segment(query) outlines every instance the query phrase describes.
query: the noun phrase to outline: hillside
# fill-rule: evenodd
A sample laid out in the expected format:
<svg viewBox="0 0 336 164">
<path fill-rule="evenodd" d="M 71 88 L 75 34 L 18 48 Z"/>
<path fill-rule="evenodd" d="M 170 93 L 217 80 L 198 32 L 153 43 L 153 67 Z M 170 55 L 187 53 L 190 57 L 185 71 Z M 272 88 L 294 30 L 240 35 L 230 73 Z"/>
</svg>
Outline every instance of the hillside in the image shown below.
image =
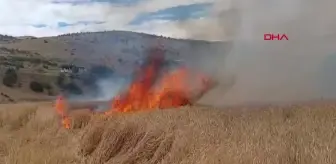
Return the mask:
<svg viewBox="0 0 336 164">
<path fill-rule="evenodd" d="M 191 40 L 175 39 L 140 33 L 121 31 L 108 31 L 104 32 L 80 33 L 62 35 L 53 37 L 44 37 L 40 38 L 32 37 L 20 37 L 16 38 L 8 36 L 3 36 L 5 41 L 0 43 L 0 66 L 4 69 L 0 75 L 3 80 L 6 69 L 15 69 L 19 78 L 8 89 L 1 90 L 5 95 L 9 95 L 15 102 L 31 99 L 29 97 L 41 97 L 41 99 L 48 99 L 58 94 L 60 90 L 68 90 L 75 87 L 75 91 L 82 92 L 77 89 L 86 90 L 87 86 L 83 86 L 85 82 L 80 78 L 90 79 L 89 75 L 80 75 L 69 73 L 61 73 L 62 66 L 73 65 L 85 68 L 89 73 L 92 66 L 97 65 L 105 66 L 117 73 L 123 73 L 130 74 L 137 66 L 139 61 L 143 60 L 149 53 L 150 49 L 157 48 L 162 49 L 167 60 L 181 60 L 185 62 L 189 62 L 193 61 L 197 58 L 211 57 L 211 55 L 217 55 L 226 43 Z M 30 82 L 37 82 L 44 86 L 48 86 L 41 92 L 31 91 Z M 65 83 L 62 88 L 57 83 L 58 79 L 66 77 Z M 28 96 L 16 96 L 16 90 L 21 91 Z"/>
<path fill-rule="evenodd" d="M 213 42 L 197 40 L 193 40 L 177 39 L 158 36 L 141 33 L 122 31 L 108 31 L 104 32 L 96 32 L 78 33 L 61 35 L 61 36 L 37 38 L 26 38 L 20 39 L 12 43 L 4 44 L 0 46 L 12 49 L 19 49 L 38 53 L 44 56 L 59 58 L 81 58 L 100 59 L 106 57 L 121 57 L 129 60 L 146 55 L 148 49 L 152 47 L 157 47 L 163 45 L 165 50 L 166 50 L 167 56 L 174 57 L 182 56 L 192 54 L 205 49 L 212 50 L 221 48 L 224 44 L 221 42 Z"/>
<path fill-rule="evenodd" d="M 16 37 L 5 35 L 0 35 L 0 43 L 10 43 L 15 41 L 18 39 Z"/>
<path fill-rule="evenodd" d="M 196 107 L 167 110 L 160 110 L 148 112 L 126 113 L 120 113 L 109 117 L 97 115 L 92 115 L 83 111 L 72 113 L 73 125 L 70 130 L 63 129 L 50 103 L 31 103 L 12 105 L 0 105 L 0 163 L 33 164 L 69 164 L 74 163 L 107 164 L 122 163 L 151 164 L 186 163 L 203 164 L 207 163 L 216 164 L 240 164 L 244 163 L 287 164 L 291 163 L 300 164 L 314 164 L 318 163 L 331 164 L 336 160 L 334 155 L 336 150 L 335 143 L 335 102 L 321 102 L 278 107 L 277 106 L 257 107 L 253 110 L 247 110 L 241 107 L 237 108 L 215 109 L 211 107 Z"/>
</svg>

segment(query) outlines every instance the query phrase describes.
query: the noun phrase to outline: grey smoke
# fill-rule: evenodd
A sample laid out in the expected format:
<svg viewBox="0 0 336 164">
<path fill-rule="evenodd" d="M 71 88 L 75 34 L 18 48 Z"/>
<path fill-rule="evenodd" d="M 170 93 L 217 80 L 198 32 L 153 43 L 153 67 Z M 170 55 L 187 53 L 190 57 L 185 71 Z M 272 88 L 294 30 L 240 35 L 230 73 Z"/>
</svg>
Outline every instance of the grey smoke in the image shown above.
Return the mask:
<svg viewBox="0 0 336 164">
<path fill-rule="evenodd" d="M 97 79 L 96 83 L 97 89 L 94 93 L 86 93 L 82 95 L 72 95 L 68 98 L 72 101 L 108 101 L 110 100 L 122 91 L 123 91 L 124 88 L 130 84 L 130 79 L 131 78 L 118 76 L 114 75 L 115 76 L 110 75 L 112 76 Z"/>
<path fill-rule="evenodd" d="M 115 77 L 111 77 L 109 78 L 105 78 L 100 80 L 99 79 L 97 83 L 98 87 L 98 91 L 99 95 L 95 98 L 98 100 L 102 100 L 102 101 L 106 100 L 110 100 L 118 94 L 125 86 L 129 84 L 129 80 L 125 79 L 127 78 Z"/>
<path fill-rule="evenodd" d="M 336 6 L 336 0 L 322 0 L 318 1 L 308 0 L 231 0 L 220 0 L 215 6 L 211 13 L 213 18 L 208 20 L 179 22 L 177 26 L 189 33 L 188 37 L 193 39 L 218 40 L 224 41 L 223 45 L 209 50 L 200 48 L 196 49 L 195 53 L 190 55 L 189 61 L 202 70 L 210 74 L 220 81 L 220 86 L 205 97 L 201 102 L 214 105 L 238 104 L 254 102 L 281 102 L 296 101 L 326 98 L 336 98 L 336 76 L 333 76 L 336 69 L 336 53 L 336 20 L 334 6 Z M 98 82 L 101 89 L 100 99 L 106 99 L 113 97 L 121 84 L 117 82 L 111 82 L 110 80 Z M 263 33 L 283 33 L 289 37 L 289 41 L 263 41 Z"/>
<path fill-rule="evenodd" d="M 214 36 L 221 36 L 221 39 L 232 43 L 232 47 L 228 48 L 221 53 L 211 56 L 206 59 L 200 59 L 206 61 L 207 67 L 221 69 L 222 77 L 229 72 L 235 76 L 235 84 L 227 91 L 215 91 L 203 100 L 206 103 L 222 105 L 225 104 L 237 104 L 253 102 L 276 102 L 297 101 L 324 98 L 335 98 L 336 94 L 336 89 L 332 89 L 335 83 L 331 82 L 332 71 L 324 72 L 326 57 L 336 52 L 336 20 L 334 6 L 336 5 L 336 1 L 328 0 L 315 1 L 311 0 L 283 0 L 279 1 L 271 0 L 252 0 L 248 1 L 238 0 L 232 0 L 229 9 L 224 8 L 218 12 L 216 20 L 213 24 L 203 24 L 200 29 L 194 26 L 187 30 L 196 30 L 189 33 L 192 35 L 196 33 L 195 38 L 202 36 L 206 39 L 218 40 L 220 38 L 210 38 Z M 263 41 L 263 33 L 284 33 L 289 37 L 289 41 Z M 336 61 L 328 63 L 335 65 Z M 210 30 L 212 29 L 223 29 L 221 30 Z M 204 30 L 207 26 L 209 30 Z M 224 3 L 222 0 L 219 4 Z M 218 64 L 220 60 L 222 63 Z"/>
</svg>

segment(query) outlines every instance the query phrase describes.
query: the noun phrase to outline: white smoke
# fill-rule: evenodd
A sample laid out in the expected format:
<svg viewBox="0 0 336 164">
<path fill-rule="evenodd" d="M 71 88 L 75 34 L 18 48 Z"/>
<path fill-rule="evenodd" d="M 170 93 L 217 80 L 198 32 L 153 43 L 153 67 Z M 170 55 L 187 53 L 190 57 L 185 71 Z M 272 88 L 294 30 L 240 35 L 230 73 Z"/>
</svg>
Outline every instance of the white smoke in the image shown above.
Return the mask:
<svg viewBox="0 0 336 164">
<path fill-rule="evenodd" d="M 130 79 L 126 77 L 111 76 L 109 77 L 101 78 L 96 81 L 95 85 L 97 86 L 95 91 L 93 93 L 89 92 L 85 92 L 85 94 L 79 95 L 70 95 L 69 94 L 68 99 L 72 101 L 110 101 L 114 97 L 120 93 L 123 89 L 129 85 L 130 81 Z"/>
<path fill-rule="evenodd" d="M 314 0 L 283 0 L 279 1 L 273 0 L 233 0 L 231 11 L 239 11 L 229 17 L 222 17 L 222 29 L 224 30 L 234 26 L 233 48 L 227 57 L 224 53 L 222 57 L 225 61 L 225 66 L 222 62 L 222 70 L 230 70 L 236 77 L 235 85 L 230 89 L 228 93 L 217 93 L 209 96 L 206 102 L 217 104 L 232 104 L 252 102 L 271 102 L 294 101 L 317 99 L 326 96 L 325 92 L 321 91 L 321 86 L 320 71 L 326 56 L 336 52 L 336 20 L 334 6 L 336 6 L 336 1 L 328 0 L 312 1 Z M 266 33 L 276 33 L 285 34 L 289 37 L 289 41 L 264 41 L 262 36 Z M 235 24 L 226 24 L 225 20 L 231 20 L 235 20 Z M 218 57 L 215 62 L 214 63 L 218 62 Z M 228 12 L 231 10 L 224 10 Z M 208 30 L 209 33 L 213 31 Z"/>
<path fill-rule="evenodd" d="M 98 88 L 98 93 L 99 93 L 95 98 L 95 100 L 102 101 L 110 100 L 118 94 L 124 89 L 124 87 L 128 86 L 129 82 L 130 81 L 125 78 L 109 77 L 111 78 L 106 78 L 102 79 L 97 82 Z"/>
</svg>

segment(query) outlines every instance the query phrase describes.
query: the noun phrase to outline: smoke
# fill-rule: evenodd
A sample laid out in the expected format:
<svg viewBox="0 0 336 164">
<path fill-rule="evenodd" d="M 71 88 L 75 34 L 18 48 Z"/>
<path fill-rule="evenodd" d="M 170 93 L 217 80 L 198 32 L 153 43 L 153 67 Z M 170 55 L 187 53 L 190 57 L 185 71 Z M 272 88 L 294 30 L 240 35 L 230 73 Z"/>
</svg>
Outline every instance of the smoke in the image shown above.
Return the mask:
<svg viewBox="0 0 336 164">
<path fill-rule="evenodd" d="M 267 0 L 251 0 L 249 1 L 238 0 L 224 1 L 218 2 L 212 12 L 212 19 L 205 21 L 197 26 L 193 23 L 186 22 L 179 26 L 189 32 L 191 38 L 199 39 L 220 40 L 225 41 L 222 48 L 215 50 L 214 54 L 203 54 L 204 57 L 199 58 L 199 62 L 204 64 L 203 68 L 214 71 L 218 79 L 225 82 L 229 73 L 233 74 L 234 78 L 234 82 L 233 86 L 222 85 L 223 89 L 219 89 L 208 95 L 202 102 L 218 105 L 229 104 L 237 104 L 255 102 L 278 102 L 299 101 L 323 98 L 330 98 L 331 94 L 336 96 L 336 90 L 330 91 L 332 87 L 333 83 L 325 81 L 329 78 L 322 78 L 321 73 L 326 77 L 330 77 L 332 73 L 320 72 L 325 68 L 324 64 L 327 56 L 335 52 L 336 34 L 336 20 L 334 8 L 336 2 L 331 0 L 323 0 L 319 1 L 307 0 L 283 0 L 279 1 Z M 264 41 L 262 36 L 266 33 L 275 33 L 286 34 L 290 40 L 276 41 Z"/>
<path fill-rule="evenodd" d="M 85 92 L 85 94 L 79 95 L 69 95 L 68 99 L 71 101 L 108 101 L 120 93 L 130 82 L 131 81 L 129 77 L 114 75 L 107 75 L 109 76 L 102 78 L 103 77 L 99 77 L 95 79 L 95 88 L 93 91 Z"/>
<path fill-rule="evenodd" d="M 186 59 L 196 67 L 210 74 L 220 82 L 220 86 L 204 97 L 200 102 L 215 105 L 237 104 L 259 102 L 263 103 L 297 101 L 325 98 L 336 98 L 336 77 L 332 76 L 334 71 L 332 65 L 336 65 L 336 57 L 329 58 L 336 50 L 336 20 L 334 8 L 336 1 L 332 0 L 283 0 L 279 1 L 271 0 L 222 0 L 217 3 L 211 12 L 211 19 L 205 18 L 200 20 L 179 22 L 178 27 L 185 30 L 190 38 L 217 41 L 213 48 L 199 45 L 194 48 L 196 52 Z M 102 99 L 113 97 L 121 84 L 118 80 L 114 82 L 109 79 L 98 81 L 102 93 L 98 97 Z M 290 40 L 276 41 L 264 41 L 264 33 L 286 34 Z"/>
<path fill-rule="evenodd" d="M 97 81 L 98 89 L 98 93 L 99 93 L 96 97 L 97 100 L 101 100 L 102 101 L 106 100 L 110 100 L 114 97 L 128 84 L 130 80 L 126 79 L 127 78 L 115 77 L 109 77 L 111 78 L 107 78 L 101 79 Z"/>
</svg>

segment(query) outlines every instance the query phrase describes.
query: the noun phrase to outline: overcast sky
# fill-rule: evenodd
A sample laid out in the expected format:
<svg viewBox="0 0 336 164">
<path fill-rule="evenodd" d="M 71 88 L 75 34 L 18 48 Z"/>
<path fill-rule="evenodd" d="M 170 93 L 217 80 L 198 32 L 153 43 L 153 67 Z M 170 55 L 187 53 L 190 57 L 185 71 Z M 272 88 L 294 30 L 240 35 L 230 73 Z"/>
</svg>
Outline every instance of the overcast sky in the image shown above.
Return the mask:
<svg viewBox="0 0 336 164">
<path fill-rule="evenodd" d="M 180 22 L 193 21 L 204 21 L 208 19 L 214 19 L 210 12 L 215 7 L 218 1 L 223 5 L 222 0 L 4 0 L 0 0 L 0 33 L 18 36 L 28 35 L 33 36 L 47 36 L 73 32 L 90 31 L 115 30 L 128 30 L 162 35 L 176 37 L 184 37 L 187 29 L 179 28 Z"/>
</svg>

